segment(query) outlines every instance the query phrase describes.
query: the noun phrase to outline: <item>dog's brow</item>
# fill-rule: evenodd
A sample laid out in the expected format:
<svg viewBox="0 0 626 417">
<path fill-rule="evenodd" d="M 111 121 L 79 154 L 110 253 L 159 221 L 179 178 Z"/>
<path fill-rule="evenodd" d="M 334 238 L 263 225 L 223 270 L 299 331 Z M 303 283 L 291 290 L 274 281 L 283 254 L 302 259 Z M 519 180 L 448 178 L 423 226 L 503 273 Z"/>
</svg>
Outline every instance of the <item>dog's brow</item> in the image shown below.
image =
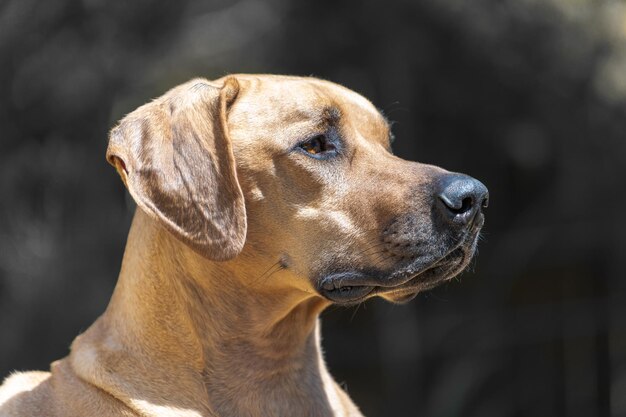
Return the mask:
<svg viewBox="0 0 626 417">
<path fill-rule="evenodd" d="M 395 123 L 395 121 L 391 121 L 387 119 L 387 118 L 383 116 L 387 126 L 388 138 L 389 143 L 392 144 L 393 144 L 396 138 L 394 133 L 393 132 L 393 126 Z"/>
<path fill-rule="evenodd" d="M 338 107 L 334 106 L 330 105 L 332 106 L 327 106 L 323 108 L 321 115 L 321 119 L 331 125 L 337 123 L 341 117 L 342 116 L 342 112 L 341 111 Z"/>
<path fill-rule="evenodd" d="M 381 116 L 383 123 L 386 127 L 387 133 L 387 138 L 389 143 L 392 144 L 395 140 L 395 136 L 393 133 L 392 128 L 395 123 L 394 121 L 389 120 L 382 110 L 379 110 L 379 115 Z"/>
</svg>

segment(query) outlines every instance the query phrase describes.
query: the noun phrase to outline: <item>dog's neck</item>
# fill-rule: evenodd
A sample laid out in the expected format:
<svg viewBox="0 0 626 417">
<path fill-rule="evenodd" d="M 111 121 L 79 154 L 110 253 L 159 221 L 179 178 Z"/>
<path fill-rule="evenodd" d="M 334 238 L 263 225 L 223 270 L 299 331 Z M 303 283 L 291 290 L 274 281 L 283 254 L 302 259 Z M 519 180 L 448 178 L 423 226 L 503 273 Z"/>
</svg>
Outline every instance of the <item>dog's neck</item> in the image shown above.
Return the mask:
<svg viewBox="0 0 626 417">
<path fill-rule="evenodd" d="M 263 278 L 267 265 L 250 265 L 244 252 L 236 261 L 217 263 L 208 261 L 190 250 L 138 210 L 132 226 L 118 283 L 106 313 L 83 335 L 79 336 L 72 346 L 71 363 L 78 375 L 112 394 L 143 415 L 151 415 L 170 410 L 177 416 L 266 415 L 334 415 L 329 403 L 338 404 L 346 401 L 326 371 L 319 349 L 318 315 L 328 303 L 312 293 L 271 283 L 282 281 Z"/>
</svg>

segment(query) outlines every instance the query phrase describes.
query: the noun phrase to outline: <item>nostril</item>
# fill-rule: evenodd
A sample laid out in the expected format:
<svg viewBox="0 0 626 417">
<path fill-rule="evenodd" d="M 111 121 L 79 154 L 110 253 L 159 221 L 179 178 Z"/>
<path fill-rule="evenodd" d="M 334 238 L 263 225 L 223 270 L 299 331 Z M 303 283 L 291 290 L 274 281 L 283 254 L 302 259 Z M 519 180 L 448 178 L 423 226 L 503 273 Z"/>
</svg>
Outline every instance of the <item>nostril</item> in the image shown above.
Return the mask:
<svg viewBox="0 0 626 417">
<path fill-rule="evenodd" d="M 465 213 L 466 212 L 472 208 L 473 204 L 473 200 L 471 197 L 467 197 L 462 200 L 461 208 L 458 211 L 459 214 Z"/>
<path fill-rule="evenodd" d="M 467 197 L 462 200 L 462 205 L 460 211 L 463 212 L 464 212 L 472 208 L 473 204 L 473 200 L 471 197 Z"/>
<path fill-rule="evenodd" d="M 440 196 L 441 201 L 442 201 L 449 211 L 455 214 L 462 214 L 472 209 L 473 205 L 473 201 L 472 197 L 466 197 L 458 200 L 454 204 L 450 199 L 443 197 L 445 196 Z"/>
</svg>

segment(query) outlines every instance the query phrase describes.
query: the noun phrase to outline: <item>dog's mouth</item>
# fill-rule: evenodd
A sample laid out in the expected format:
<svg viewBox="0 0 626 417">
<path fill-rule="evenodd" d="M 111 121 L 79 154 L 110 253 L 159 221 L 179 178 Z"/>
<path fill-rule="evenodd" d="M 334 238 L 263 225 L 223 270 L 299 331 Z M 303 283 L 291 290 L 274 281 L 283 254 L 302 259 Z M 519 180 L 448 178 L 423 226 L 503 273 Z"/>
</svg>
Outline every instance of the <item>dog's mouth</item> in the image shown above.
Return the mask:
<svg viewBox="0 0 626 417">
<path fill-rule="evenodd" d="M 474 233 L 470 233 L 462 241 L 443 256 L 424 265 L 418 260 L 400 265 L 393 271 L 366 270 L 358 271 L 336 272 L 326 275 L 320 282 L 318 286 L 319 293 L 329 300 L 337 304 L 348 305 L 356 304 L 374 296 L 379 296 L 396 303 L 408 302 L 421 292 L 432 288 L 452 278 L 462 272 L 468 265 L 474 254 L 478 237 L 478 229 Z"/>
</svg>

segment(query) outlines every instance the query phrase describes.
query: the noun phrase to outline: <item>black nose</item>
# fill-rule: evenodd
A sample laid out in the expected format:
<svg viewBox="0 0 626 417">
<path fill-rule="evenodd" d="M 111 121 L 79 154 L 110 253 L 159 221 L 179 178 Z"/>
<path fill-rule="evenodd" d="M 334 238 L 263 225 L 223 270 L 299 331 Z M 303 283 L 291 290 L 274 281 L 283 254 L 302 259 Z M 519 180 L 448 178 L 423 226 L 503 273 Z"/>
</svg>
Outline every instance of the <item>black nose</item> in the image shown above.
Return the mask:
<svg viewBox="0 0 626 417">
<path fill-rule="evenodd" d="M 439 179 L 436 193 L 437 199 L 436 204 L 447 219 L 456 223 L 469 224 L 482 209 L 487 207 L 489 197 L 487 188 L 479 181 L 466 175 L 460 174 L 446 174 Z"/>
</svg>

